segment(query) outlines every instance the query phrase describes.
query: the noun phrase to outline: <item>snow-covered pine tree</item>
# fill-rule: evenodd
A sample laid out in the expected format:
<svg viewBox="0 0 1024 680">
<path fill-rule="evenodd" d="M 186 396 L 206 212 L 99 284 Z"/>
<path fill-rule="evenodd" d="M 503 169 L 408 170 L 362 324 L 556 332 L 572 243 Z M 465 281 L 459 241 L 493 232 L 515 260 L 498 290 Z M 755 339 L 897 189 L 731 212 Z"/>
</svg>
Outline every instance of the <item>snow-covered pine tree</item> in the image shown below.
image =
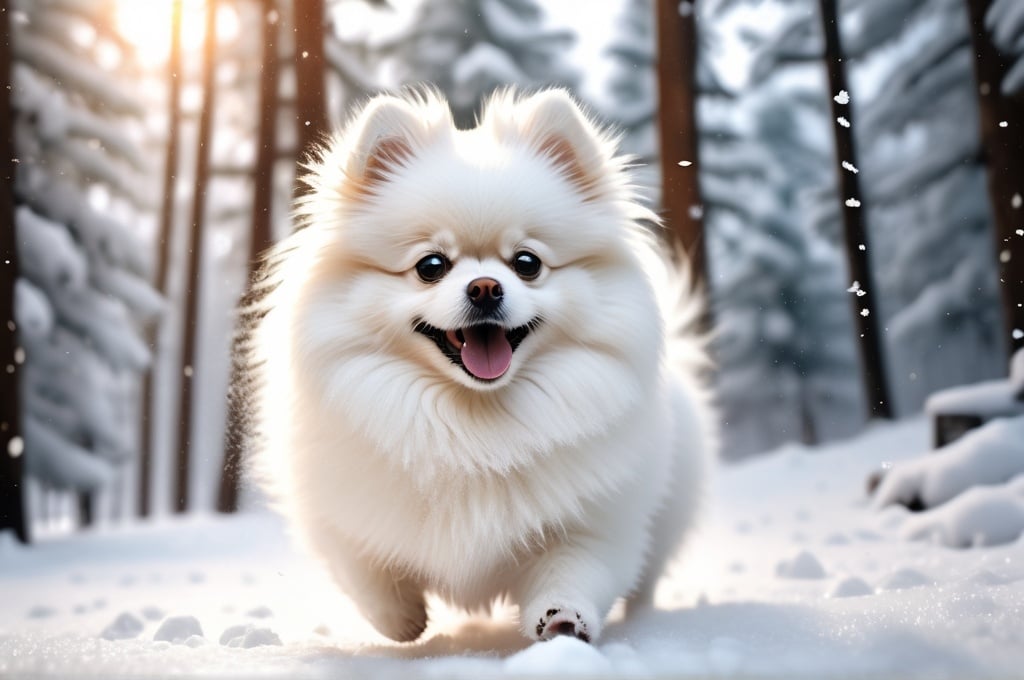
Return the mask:
<svg viewBox="0 0 1024 680">
<path fill-rule="evenodd" d="M 112 3 L 64 0 L 14 0 L 11 15 L 14 60 L 12 90 L 18 164 L 15 225 L 22 264 L 16 315 L 25 351 L 23 374 L 25 461 L 27 472 L 50 488 L 92 493 L 105 487 L 116 477 L 119 465 L 132 457 L 135 447 L 134 417 L 136 376 L 149 362 L 149 352 L 140 334 L 140 324 L 160 312 L 162 301 L 148 283 L 149 265 L 129 224 L 132 215 L 150 209 L 138 179 L 148 169 L 126 124 L 143 114 L 128 85 L 120 76 L 125 54 L 110 33 Z"/>
<path fill-rule="evenodd" d="M 820 201 L 836 202 L 820 49 L 790 41 L 778 50 L 778 32 L 792 25 L 784 20 L 773 26 L 750 26 L 743 31 L 753 57 L 744 84 L 726 88 L 716 76 L 714 58 L 705 52 L 703 63 L 711 70 L 702 77 L 700 166 L 711 272 L 710 288 L 716 323 L 717 388 L 724 422 L 725 455 L 739 458 L 789 440 L 819 441 L 849 434 L 863 422 L 860 386 L 842 262 L 834 228 L 830 233 L 815 229 L 810 208 Z M 700 25 L 709 50 L 723 39 L 717 32 L 719 26 L 735 27 L 737 18 L 730 13 L 750 10 L 743 1 L 697 4 Z M 813 5 L 783 7 L 795 13 Z"/>
<path fill-rule="evenodd" d="M 611 75 L 608 81 L 606 99 L 597 108 L 604 119 L 616 125 L 623 133 L 621 151 L 635 156 L 638 167 L 633 170 L 638 186 L 643 187 L 647 199 L 655 206 L 660 203 L 660 176 L 657 119 L 658 102 L 655 63 L 654 8 L 652 0 L 626 0 L 616 32 L 606 51 L 613 59 Z"/>
<path fill-rule="evenodd" d="M 457 127 L 464 128 L 473 127 L 482 99 L 497 88 L 508 85 L 526 88 L 557 84 L 574 90 L 579 77 L 563 57 L 576 37 L 569 31 L 545 26 L 543 9 L 537 0 L 435 0 L 422 3 L 419 16 L 410 33 L 399 45 L 405 72 L 400 76 L 403 83 L 432 83 L 447 96 Z"/>
<path fill-rule="evenodd" d="M 348 34 L 344 12 L 354 4 L 349 0 L 331 0 L 327 7 L 327 33 L 324 46 L 324 56 L 327 63 L 328 85 L 328 114 L 331 124 L 336 127 L 345 122 L 352 107 L 368 96 L 384 89 L 379 68 L 381 59 L 395 50 L 397 44 L 390 44 L 386 41 L 376 41 L 372 44 L 367 35 L 358 33 Z M 364 0 L 360 10 L 372 14 L 388 13 L 393 14 L 394 10 L 386 0 Z"/>
<path fill-rule="evenodd" d="M 875 281 L 880 293 L 874 313 L 882 318 L 896 413 L 916 412 L 927 395 L 943 387 L 1001 375 L 1006 367 L 991 235 L 991 219 L 980 152 L 978 115 L 966 10 L 963 0 L 903 0 L 883 3 L 864 0 L 847 0 L 844 5 L 844 40 L 857 96 L 851 102 L 858 121 L 854 134 L 861 154 L 860 174 L 871 231 Z"/>
<path fill-rule="evenodd" d="M 1011 64 L 1010 68 L 1000 85 L 1000 89 L 1005 96 L 1024 92 L 1024 4 L 1014 0 L 991 0 L 985 14 L 984 23 L 995 45 Z"/>
</svg>

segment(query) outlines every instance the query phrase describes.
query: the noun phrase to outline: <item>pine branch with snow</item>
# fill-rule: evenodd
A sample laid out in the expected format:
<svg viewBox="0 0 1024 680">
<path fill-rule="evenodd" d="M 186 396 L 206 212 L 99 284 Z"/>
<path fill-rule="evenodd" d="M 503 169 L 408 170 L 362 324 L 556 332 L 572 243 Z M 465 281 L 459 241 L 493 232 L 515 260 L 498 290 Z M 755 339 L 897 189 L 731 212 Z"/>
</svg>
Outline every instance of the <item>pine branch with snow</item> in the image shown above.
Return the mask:
<svg viewBox="0 0 1024 680">
<path fill-rule="evenodd" d="M 45 3 L 17 2 L 14 21 L 12 102 L 16 118 L 18 171 L 14 187 L 17 202 L 16 223 L 23 275 L 17 289 L 17 315 L 24 345 L 25 451 L 27 472 L 52 487 L 88 492 L 101 489 L 115 478 L 119 464 L 133 455 L 133 377 L 149 364 L 149 351 L 141 336 L 141 324 L 162 312 L 162 301 L 148 283 L 149 266 L 131 226 L 104 212 L 89 197 L 99 189 L 137 214 L 150 209 L 139 179 L 149 170 L 131 126 L 143 109 L 119 69 L 125 62 L 124 47 L 109 43 L 101 27 L 109 23 L 109 4 L 98 0 L 57 0 Z M 121 54 L 112 64 L 109 54 Z M 99 60 L 101 49 L 109 58 Z"/>
</svg>

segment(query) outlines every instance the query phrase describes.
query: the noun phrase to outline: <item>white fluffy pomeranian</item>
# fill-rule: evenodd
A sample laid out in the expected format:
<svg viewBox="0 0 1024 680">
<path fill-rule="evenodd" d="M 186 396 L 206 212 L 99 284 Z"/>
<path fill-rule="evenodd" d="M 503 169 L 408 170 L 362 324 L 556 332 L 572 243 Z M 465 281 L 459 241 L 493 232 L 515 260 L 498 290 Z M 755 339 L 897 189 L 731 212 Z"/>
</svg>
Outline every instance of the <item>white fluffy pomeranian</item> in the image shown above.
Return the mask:
<svg viewBox="0 0 1024 680">
<path fill-rule="evenodd" d="M 706 397 L 696 377 L 705 356 L 692 331 L 677 332 L 679 307 L 690 316 L 700 303 L 676 305 L 680 289 L 649 232 L 637 221 L 657 219 L 639 203 L 613 138 L 587 118 L 566 91 L 548 90 L 524 97 L 507 91 L 489 99 L 476 129 L 456 130 L 445 100 L 428 90 L 372 99 L 308 167 L 309 192 L 298 202 L 296 230 L 272 250 L 245 316 L 250 326 L 239 347 L 256 435 L 249 467 L 376 630 L 397 642 L 417 639 L 427 626 L 425 595 L 432 592 L 453 606 L 480 611 L 503 599 L 518 605 L 522 634 L 539 641 L 563 634 L 594 642 L 617 597 L 632 605 L 650 602 L 658 576 L 693 522 L 709 459 L 712 435 Z"/>
</svg>

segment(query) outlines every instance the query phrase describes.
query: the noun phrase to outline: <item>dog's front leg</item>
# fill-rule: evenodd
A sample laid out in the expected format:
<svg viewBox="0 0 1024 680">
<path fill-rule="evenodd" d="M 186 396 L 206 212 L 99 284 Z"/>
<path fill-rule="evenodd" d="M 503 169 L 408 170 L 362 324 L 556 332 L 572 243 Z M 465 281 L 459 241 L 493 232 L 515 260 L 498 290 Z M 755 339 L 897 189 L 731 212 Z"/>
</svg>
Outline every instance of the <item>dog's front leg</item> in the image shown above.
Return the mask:
<svg viewBox="0 0 1024 680">
<path fill-rule="evenodd" d="M 606 535 L 598 537 L 589 533 L 582 536 L 569 536 L 553 545 L 535 557 L 521 575 L 514 593 L 520 608 L 520 623 L 523 634 L 534 640 L 547 640 L 559 635 L 569 635 L 588 642 L 594 642 L 600 634 L 605 618 L 618 597 L 627 595 L 636 584 L 643 567 L 647 535 L 642 523 L 630 527 L 620 521 Z"/>
</svg>

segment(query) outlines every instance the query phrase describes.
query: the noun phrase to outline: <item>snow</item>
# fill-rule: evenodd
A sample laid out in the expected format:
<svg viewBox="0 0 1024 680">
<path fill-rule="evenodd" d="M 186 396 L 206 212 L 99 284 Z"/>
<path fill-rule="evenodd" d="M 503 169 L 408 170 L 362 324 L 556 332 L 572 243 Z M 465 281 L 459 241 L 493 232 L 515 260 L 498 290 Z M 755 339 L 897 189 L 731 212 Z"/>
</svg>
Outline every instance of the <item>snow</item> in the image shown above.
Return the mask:
<svg viewBox="0 0 1024 680">
<path fill-rule="evenodd" d="M 183 644 L 194 638 L 203 638 L 203 631 L 198 619 L 190 615 L 166 618 L 153 636 L 153 641 L 165 641 L 174 644 Z"/>
<path fill-rule="evenodd" d="M 129 612 L 123 612 L 109 625 L 101 632 L 100 637 L 107 640 L 114 640 L 131 639 L 136 637 L 142 632 L 144 625 L 140 619 Z"/>
<path fill-rule="evenodd" d="M 877 507 L 898 503 L 905 504 L 916 498 L 929 508 L 938 506 L 958 496 L 971 487 L 1004 483 L 1015 476 L 1024 474 L 1024 416 L 998 419 L 970 432 L 933 455 L 905 461 L 894 465 L 885 475 L 875 494 L 874 502 Z"/>
<path fill-rule="evenodd" d="M 865 675 L 904 677 L 1015 675 L 1024 661 L 1024 540 L 966 550 L 950 550 L 939 542 L 906 540 L 913 516 L 900 508 L 874 509 L 863 493 L 865 476 L 887 462 L 895 469 L 928 448 L 929 421 L 921 419 L 871 428 L 855 440 L 818 449 L 790 446 L 746 463 L 722 467 L 709 492 L 705 521 L 682 560 L 658 589 L 658 609 L 638 612 L 624 621 L 616 613 L 596 647 L 568 637 L 531 645 L 521 638 L 506 607 L 498 606 L 494 620 L 465 615 L 431 604 L 431 623 L 422 642 L 403 646 L 384 641 L 357 615 L 352 604 L 332 586 L 324 570 L 293 550 L 280 520 L 260 510 L 228 517 L 193 517 L 45 538 L 30 549 L 0 541 L 0 675 L 220 675 L 385 677 L 411 675 L 472 677 L 580 674 L 589 676 L 710 675 L 831 677 Z M 775 573 L 779 563 L 787 563 L 787 575 Z"/>
<path fill-rule="evenodd" d="M 968 489 L 951 501 L 931 512 L 910 518 L 905 524 L 903 535 L 910 539 L 920 540 L 931 539 L 949 547 L 960 548 L 995 545 L 1017 541 L 1024 533 L 1024 472 L 1008 484 L 996 487 L 977 487 Z M 1019 450 L 1020 455 L 1024 458 L 1024 450 Z"/>
<path fill-rule="evenodd" d="M 1024 403 L 1015 399 L 1015 393 L 1024 382 L 1017 382 L 1000 379 L 953 387 L 934 394 L 926 401 L 925 410 L 931 414 L 972 414 L 989 417 L 1024 413 Z"/>
<path fill-rule="evenodd" d="M 776 568 L 776 575 L 781 578 L 796 579 L 821 579 L 826 577 L 826 572 L 816 557 L 804 549 L 791 559 L 781 561 Z"/>
<path fill-rule="evenodd" d="M 930 511 L 906 518 L 901 529 L 902 536 L 914 540 L 928 540 L 954 548 L 995 545 L 1016 542 L 1024 535 L 1024 415 L 1012 418 L 998 418 L 970 432 L 933 455 L 897 463 L 886 473 L 875 494 L 874 502 L 877 507 L 918 502 Z"/>
</svg>

